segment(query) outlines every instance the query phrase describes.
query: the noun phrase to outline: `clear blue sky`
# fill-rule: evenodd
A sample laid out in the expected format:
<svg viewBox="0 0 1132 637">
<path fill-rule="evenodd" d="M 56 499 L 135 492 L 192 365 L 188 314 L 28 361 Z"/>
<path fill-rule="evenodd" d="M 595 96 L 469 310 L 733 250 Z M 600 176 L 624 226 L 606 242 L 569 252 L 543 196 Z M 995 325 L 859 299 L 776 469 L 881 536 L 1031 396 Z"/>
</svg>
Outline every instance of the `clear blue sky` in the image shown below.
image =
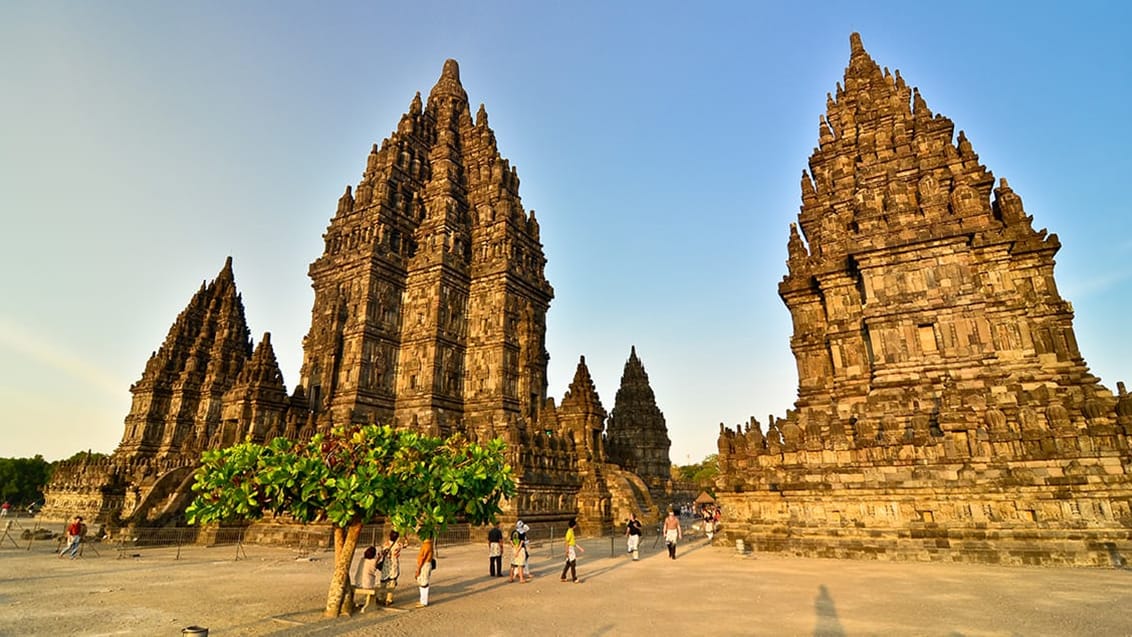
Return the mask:
<svg viewBox="0 0 1132 637">
<path fill-rule="evenodd" d="M 1121 2 L 835 2 L 364 2 L 8 2 L 0 10 L 0 457 L 43 455 L 51 461 L 79 450 L 112 451 L 120 439 L 133 383 L 194 291 L 232 256 L 253 337 L 270 330 L 289 391 L 296 381 L 313 298 L 306 272 L 345 185 L 358 182 L 370 145 L 388 136 L 417 90 L 427 95 L 446 58 L 457 58 L 470 101 L 485 104 L 501 150 L 518 168 L 524 205 L 537 211 L 555 295 L 548 318 L 550 394 L 560 400 L 583 353 L 608 411 L 631 346 L 636 345 L 670 429 L 673 462 L 684 464 L 714 452 L 718 425 L 783 414 L 796 397 L 796 371 L 789 349 L 790 319 L 775 290 L 785 270 L 787 232 L 800 204 L 799 178 L 818 137 L 818 120 L 849 59 L 848 34 L 859 30 L 869 54 L 919 88 L 931 109 L 956 121 L 995 176 L 1006 177 L 1036 221 L 1063 239 L 1056 274 L 1062 294 L 1077 310 L 1076 331 L 1085 360 L 1110 388 L 1132 375 L 1132 344 L 1125 320 L 1132 302 L 1132 218 L 1127 190 L 1132 172 L 1132 5 Z"/>
</svg>

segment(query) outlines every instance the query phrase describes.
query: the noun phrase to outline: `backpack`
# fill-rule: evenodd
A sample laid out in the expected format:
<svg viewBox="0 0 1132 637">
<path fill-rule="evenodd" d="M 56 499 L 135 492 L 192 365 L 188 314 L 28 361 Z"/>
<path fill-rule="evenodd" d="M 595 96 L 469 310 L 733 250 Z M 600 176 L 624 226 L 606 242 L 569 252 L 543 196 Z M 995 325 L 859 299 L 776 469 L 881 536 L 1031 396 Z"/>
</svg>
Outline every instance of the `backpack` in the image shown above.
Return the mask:
<svg viewBox="0 0 1132 637">
<path fill-rule="evenodd" d="M 380 553 L 377 559 L 376 566 L 376 570 L 382 570 L 386 559 L 389 553 L 388 549 L 383 548 Z"/>
</svg>

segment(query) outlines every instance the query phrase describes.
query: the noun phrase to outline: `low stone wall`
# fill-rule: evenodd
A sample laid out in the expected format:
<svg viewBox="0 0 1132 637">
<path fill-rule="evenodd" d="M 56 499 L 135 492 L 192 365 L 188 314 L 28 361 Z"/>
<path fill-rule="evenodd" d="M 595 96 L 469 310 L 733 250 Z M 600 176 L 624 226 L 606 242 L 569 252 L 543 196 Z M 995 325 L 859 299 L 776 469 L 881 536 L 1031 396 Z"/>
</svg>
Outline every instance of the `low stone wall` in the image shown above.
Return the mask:
<svg viewBox="0 0 1132 637">
<path fill-rule="evenodd" d="M 721 537 L 733 544 L 738 538 L 757 550 L 792 553 L 801 556 L 865 559 L 965 561 L 1010 564 L 1091 566 L 1121 566 L 1132 557 L 1132 483 L 1125 472 L 1124 458 L 1078 458 L 1068 473 L 1063 462 L 1053 460 L 1000 463 L 964 463 L 918 466 L 795 468 L 780 471 L 771 485 L 717 494 L 725 514 Z"/>
</svg>

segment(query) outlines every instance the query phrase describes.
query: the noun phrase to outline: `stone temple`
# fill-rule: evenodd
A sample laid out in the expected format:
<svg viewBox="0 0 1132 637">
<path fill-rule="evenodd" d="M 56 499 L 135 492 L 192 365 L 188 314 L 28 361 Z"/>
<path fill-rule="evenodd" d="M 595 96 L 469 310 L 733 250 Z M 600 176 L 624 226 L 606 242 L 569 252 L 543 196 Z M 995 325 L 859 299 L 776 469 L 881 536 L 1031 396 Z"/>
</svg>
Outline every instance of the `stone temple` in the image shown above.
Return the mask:
<svg viewBox="0 0 1132 637">
<path fill-rule="evenodd" d="M 763 549 L 813 556 L 1097 565 L 1120 564 L 1132 552 L 1131 399 L 1121 383 L 1116 397 L 1091 375 L 1074 339 L 1072 306 L 1058 294 L 1053 273 L 1058 236 L 1034 229 L 1018 195 L 983 166 L 966 136 L 949 119 L 931 112 L 922 96 L 899 75 L 877 66 L 854 33 L 844 81 L 828 99 L 816 147 L 801 180 L 802 208 L 789 233 L 787 271 L 778 290 L 794 321 L 791 342 L 799 380 L 797 401 L 786 417 L 728 430 L 721 424 L 719 499 L 726 513 L 726 537 Z"/>
<path fill-rule="evenodd" d="M 180 523 L 192 496 L 189 487 L 202 450 L 281 436 L 306 439 L 341 423 L 388 423 L 434 435 L 462 433 L 472 439 L 505 438 L 520 489 L 506 507 L 505 518 L 536 524 L 578 518 L 584 533 L 602 532 L 634 512 L 648 520 L 658 514 L 652 497 L 665 498 L 670 490 L 667 429 L 633 348 L 606 444 L 605 413 L 583 358 L 560 406 L 547 396 L 546 314 L 554 292 L 544 274 L 545 258 L 534 211 L 526 212 L 520 199 L 518 173 L 500 154 L 483 105 L 472 115 L 456 62 L 449 59 L 425 103 L 417 93 L 392 134 L 369 152 L 360 182 L 341 196 L 324 237 L 324 251 L 309 267 L 315 298 L 298 383 L 288 395 L 267 333 L 253 348 L 230 258 L 213 281 L 200 287 L 132 388 L 133 401 L 121 443 L 109 459 L 77 461 L 58 470 L 47 492 L 43 516 L 68 517 L 77 513 L 114 525 L 149 526 Z"/>
</svg>

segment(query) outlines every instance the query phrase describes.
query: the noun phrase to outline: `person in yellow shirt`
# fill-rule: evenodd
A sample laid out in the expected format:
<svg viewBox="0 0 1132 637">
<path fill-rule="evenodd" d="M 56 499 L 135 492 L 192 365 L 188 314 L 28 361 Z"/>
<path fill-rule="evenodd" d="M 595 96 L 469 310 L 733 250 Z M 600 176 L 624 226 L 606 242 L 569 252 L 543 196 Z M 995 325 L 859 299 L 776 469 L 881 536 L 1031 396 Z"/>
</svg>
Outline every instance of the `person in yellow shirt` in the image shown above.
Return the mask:
<svg viewBox="0 0 1132 637">
<path fill-rule="evenodd" d="M 567 582 L 567 573 L 569 570 L 573 583 L 580 583 L 576 573 L 577 552 L 584 552 L 584 549 L 576 543 L 575 530 L 577 523 L 575 519 L 571 519 L 568 525 L 568 529 L 565 535 L 565 548 L 566 560 L 561 577 L 562 582 Z"/>
</svg>

